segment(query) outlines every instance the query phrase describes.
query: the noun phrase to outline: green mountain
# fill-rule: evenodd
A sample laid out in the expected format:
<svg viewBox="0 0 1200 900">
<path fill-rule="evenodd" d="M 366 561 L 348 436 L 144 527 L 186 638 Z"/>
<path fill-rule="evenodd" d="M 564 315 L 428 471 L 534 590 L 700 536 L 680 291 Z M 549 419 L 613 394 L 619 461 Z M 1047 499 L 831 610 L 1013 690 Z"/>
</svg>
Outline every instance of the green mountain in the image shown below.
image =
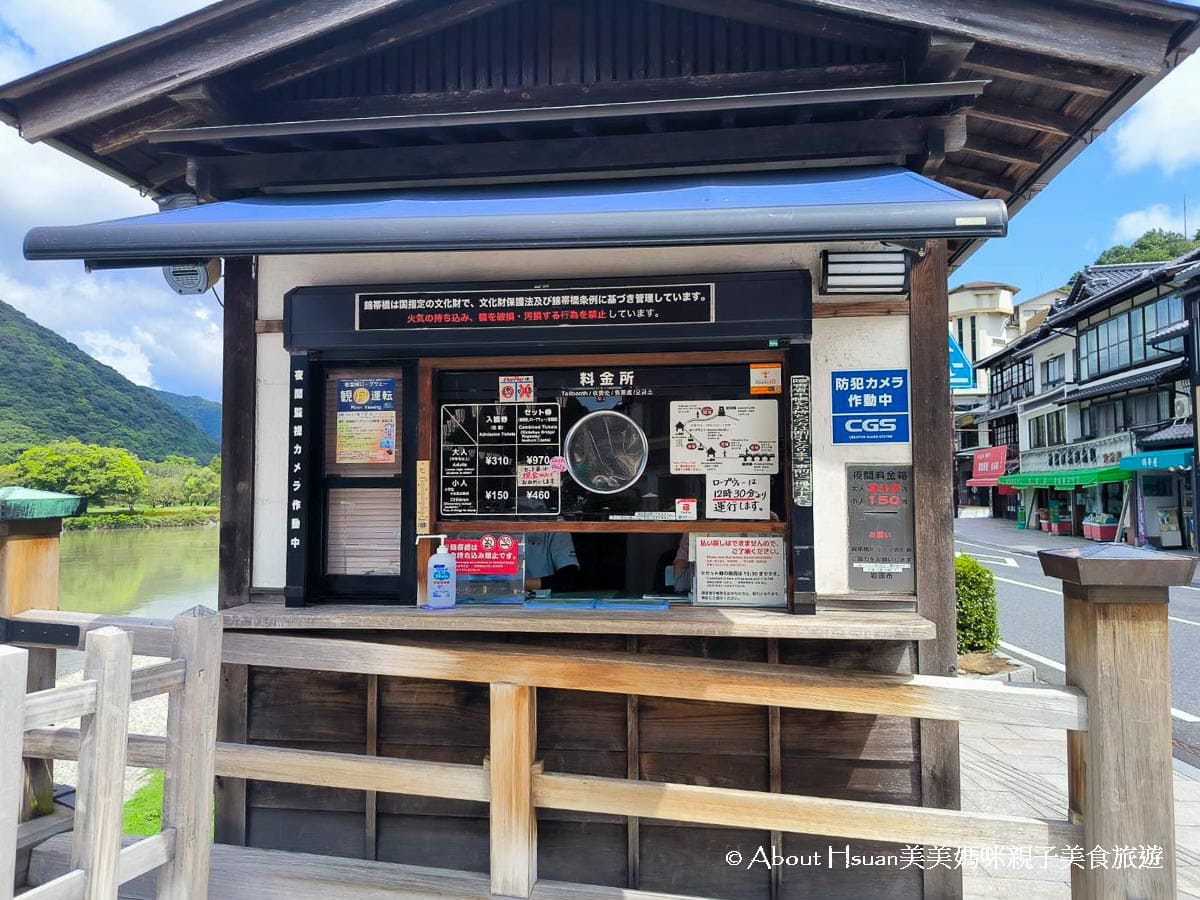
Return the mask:
<svg viewBox="0 0 1200 900">
<path fill-rule="evenodd" d="M 221 439 L 222 408 L 220 403 L 197 396 L 187 396 L 154 389 L 148 389 L 164 403 L 197 425 L 209 437 L 219 443 Z"/>
<path fill-rule="evenodd" d="M 170 454 L 193 457 L 205 464 L 219 449 L 219 445 L 196 424 L 164 402 L 155 391 L 135 385 L 117 371 L 101 363 L 55 333 L 35 323 L 14 308 L 0 300 L 0 449 L 6 457 L 27 446 L 73 437 L 87 443 L 124 447 L 144 459 L 160 460 Z"/>
</svg>

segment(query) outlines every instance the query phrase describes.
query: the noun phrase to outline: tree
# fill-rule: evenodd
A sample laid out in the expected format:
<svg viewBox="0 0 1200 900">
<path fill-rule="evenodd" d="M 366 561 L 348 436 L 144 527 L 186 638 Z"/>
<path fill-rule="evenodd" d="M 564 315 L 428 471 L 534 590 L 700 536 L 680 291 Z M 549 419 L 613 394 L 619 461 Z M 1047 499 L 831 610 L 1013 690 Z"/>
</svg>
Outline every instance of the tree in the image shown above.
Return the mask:
<svg viewBox="0 0 1200 900">
<path fill-rule="evenodd" d="M 1200 230 L 1191 241 L 1183 234 L 1162 229 L 1152 229 L 1128 245 L 1120 244 L 1112 246 L 1101 253 L 1092 265 L 1110 265 L 1168 261 L 1200 248 Z M 1077 271 L 1072 274 L 1063 289 L 1069 291 L 1082 272 Z"/>
<path fill-rule="evenodd" d="M 119 501 L 131 507 L 147 488 L 147 480 L 135 457 L 126 450 L 87 444 L 74 439 L 27 449 L 10 468 L 20 484 L 32 488 L 80 495 L 99 505 L 107 501 Z"/>
<path fill-rule="evenodd" d="M 205 506 L 212 506 L 219 503 L 220 495 L 220 474 L 211 467 L 198 467 L 185 479 L 183 487 L 184 500 L 188 505 Z"/>
<path fill-rule="evenodd" d="M 1125 264 L 1164 261 L 1174 259 L 1200 247 L 1200 231 L 1190 240 L 1183 234 L 1162 229 L 1151 229 L 1129 245 L 1116 245 L 1104 251 L 1095 261 L 1094 265 Z"/>
</svg>

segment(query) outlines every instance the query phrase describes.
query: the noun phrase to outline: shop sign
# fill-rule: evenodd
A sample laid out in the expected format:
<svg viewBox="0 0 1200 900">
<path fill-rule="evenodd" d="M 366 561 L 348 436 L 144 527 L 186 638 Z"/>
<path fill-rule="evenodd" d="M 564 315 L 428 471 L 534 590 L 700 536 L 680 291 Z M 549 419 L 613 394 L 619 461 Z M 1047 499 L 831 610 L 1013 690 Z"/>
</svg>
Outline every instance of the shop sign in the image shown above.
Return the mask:
<svg viewBox="0 0 1200 900">
<path fill-rule="evenodd" d="M 397 445 L 396 434 L 396 379 L 392 378 L 337 379 L 336 438 L 335 462 L 339 464 L 393 464 L 396 460 Z"/>
<path fill-rule="evenodd" d="M 908 371 L 904 369 L 866 370 L 836 371 L 831 373 L 833 426 L 833 444 L 880 443 L 908 443 L 910 438 L 908 384 Z"/>
<path fill-rule="evenodd" d="M 558 515 L 561 501 L 561 476 L 553 461 L 561 456 L 560 409 L 558 403 L 510 403 L 506 404 L 466 404 L 444 405 L 441 409 L 440 509 L 444 516 L 473 516 Z"/>
<path fill-rule="evenodd" d="M 693 535 L 690 557 L 695 561 L 694 602 L 699 605 L 742 606 L 786 606 L 786 572 L 784 539 L 777 536 Z"/>
<path fill-rule="evenodd" d="M 849 542 L 849 589 L 856 590 L 907 593 L 915 592 L 915 553 L 911 466 L 879 464 L 847 466 Z"/>
<path fill-rule="evenodd" d="M 485 534 L 478 538 L 452 537 L 446 540 L 447 548 L 455 558 L 457 576 L 517 576 L 520 570 L 520 542 L 511 535 Z"/>
<path fill-rule="evenodd" d="M 993 478 L 1005 474 L 1007 462 L 1008 445 L 1001 445 L 996 447 L 980 449 L 975 452 L 973 458 L 972 479 L 985 478 Z"/>
<path fill-rule="evenodd" d="M 779 467 L 778 402 L 773 400 L 739 401 L 678 401 L 670 403 L 670 419 L 673 424 L 670 447 L 670 474 L 778 474 Z"/>
<path fill-rule="evenodd" d="M 653 387 L 636 384 L 637 370 L 629 369 L 597 369 L 579 370 L 578 375 L 577 386 L 571 385 L 562 388 L 559 395 L 565 397 L 586 397 L 596 399 L 603 399 L 613 397 L 648 397 L 654 394 Z"/>
<path fill-rule="evenodd" d="M 714 519 L 768 520 L 770 515 L 770 476 L 750 475 L 718 475 L 706 475 L 706 518 Z"/>
<path fill-rule="evenodd" d="M 508 289 L 359 293 L 355 295 L 356 331 L 579 326 L 708 324 L 715 321 L 715 286 L 711 283 L 696 284 Z"/>
</svg>

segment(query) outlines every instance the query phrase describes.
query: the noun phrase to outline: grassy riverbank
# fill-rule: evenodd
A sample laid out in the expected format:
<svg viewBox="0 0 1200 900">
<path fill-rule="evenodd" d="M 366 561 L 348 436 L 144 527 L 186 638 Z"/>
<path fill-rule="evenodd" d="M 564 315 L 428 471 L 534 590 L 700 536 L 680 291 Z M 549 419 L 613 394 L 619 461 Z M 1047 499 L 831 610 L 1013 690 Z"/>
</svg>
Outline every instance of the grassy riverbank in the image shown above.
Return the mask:
<svg viewBox="0 0 1200 900">
<path fill-rule="evenodd" d="M 219 506 L 182 506 L 156 508 L 136 508 L 132 511 L 126 508 L 104 508 L 93 510 L 84 515 L 64 520 L 64 527 L 69 530 L 88 530 L 135 529 L 202 526 L 219 524 Z"/>
</svg>

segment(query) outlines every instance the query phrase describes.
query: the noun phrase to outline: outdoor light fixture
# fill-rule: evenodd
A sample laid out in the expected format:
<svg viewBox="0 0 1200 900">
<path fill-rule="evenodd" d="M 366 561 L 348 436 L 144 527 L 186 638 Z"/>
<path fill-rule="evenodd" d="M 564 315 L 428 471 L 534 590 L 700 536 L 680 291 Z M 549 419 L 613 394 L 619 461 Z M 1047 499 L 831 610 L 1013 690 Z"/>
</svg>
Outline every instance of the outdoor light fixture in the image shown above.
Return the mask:
<svg viewBox="0 0 1200 900">
<path fill-rule="evenodd" d="M 824 294 L 905 294 L 909 288 L 909 254 L 903 250 L 851 251 L 827 251 L 822 251 L 822 269 L 820 292 Z"/>
</svg>

